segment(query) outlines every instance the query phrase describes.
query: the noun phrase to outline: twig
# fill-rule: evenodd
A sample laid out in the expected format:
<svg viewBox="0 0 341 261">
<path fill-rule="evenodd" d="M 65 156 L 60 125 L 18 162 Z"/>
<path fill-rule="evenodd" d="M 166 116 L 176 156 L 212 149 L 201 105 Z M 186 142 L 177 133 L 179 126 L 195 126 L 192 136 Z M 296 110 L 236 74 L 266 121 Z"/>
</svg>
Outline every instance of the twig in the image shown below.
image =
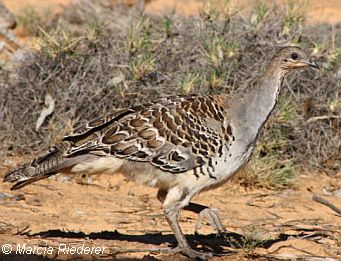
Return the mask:
<svg viewBox="0 0 341 261">
<path fill-rule="evenodd" d="M 45 104 L 47 107 L 42 110 L 40 115 L 37 121 L 36 126 L 36 131 L 38 131 L 41 126 L 44 122 L 47 117 L 53 113 L 55 106 L 55 102 L 53 98 L 48 94 L 46 94 L 45 99 Z"/>
<path fill-rule="evenodd" d="M 307 120 L 307 123 L 310 123 L 315 122 L 319 120 L 335 119 L 341 119 L 341 117 L 336 115 L 327 115 L 323 116 L 320 116 L 312 117 Z"/>
<path fill-rule="evenodd" d="M 334 261 L 338 260 L 330 257 L 318 256 L 296 255 L 294 254 L 270 254 L 272 255 L 268 255 L 268 257 L 273 258 L 280 260 L 306 260 L 323 261 Z"/>
<path fill-rule="evenodd" d="M 333 210 L 340 215 L 341 215 L 341 209 L 337 207 L 333 204 L 328 201 L 320 196 L 316 194 L 314 194 L 312 198 L 315 201 L 322 204 L 327 206 Z"/>
<path fill-rule="evenodd" d="M 30 227 L 30 225 L 26 225 L 25 227 L 19 230 L 19 228 L 16 233 L 13 234 L 15 235 L 22 235 L 27 234 L 31 231 L 30 230 L 26 230 Z"/>
</svg>

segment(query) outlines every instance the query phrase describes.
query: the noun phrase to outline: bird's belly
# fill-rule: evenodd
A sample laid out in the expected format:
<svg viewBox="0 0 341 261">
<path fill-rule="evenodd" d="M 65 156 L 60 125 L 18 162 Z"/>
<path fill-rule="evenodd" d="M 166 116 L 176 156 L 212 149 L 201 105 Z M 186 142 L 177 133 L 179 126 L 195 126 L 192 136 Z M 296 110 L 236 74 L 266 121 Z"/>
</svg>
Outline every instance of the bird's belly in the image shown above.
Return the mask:
<svg viewBox="0 0 341 261">
<path fill-rule="evenodd" d="M 122 166 L 119 171 L 121 173 L 130 180 L 131 180 L 139 184 L 145 185 L 151 187 L 156 187 L 162 189 L 167 190 L 175 185 L 176 181 L 176 177 L 178 174 L 171 173 L 169 172 L 163 171 L 149 163 L 144 162 L 140 162 L 130 161 L 127 160 Z"/>
<path fill-rule="evenodd" d="M 103 157 L 96 157 L 84 162 L 76 164 L 71 168 L 70 173 L 84 173 L 89 175 L 100 174 L 106 174 L 110 175 L 115 174 L 122 174 L 130 180 L 140 184 L 152 187 L 156 187 L 166 189 L 174 185 L 175 179 L 176 174 L 171 173 L 162 171 L 149 163 L 145 162 L 136 162 L 109 156 Z"/>
<path fill-rule="evenodd" d="M 87 160 L 74 165 L 70 170 L 71 173 L 77 173 L 75 174 L 82 173 L 87 174 L 89 175 L 107 173 L 109 174 L 117 172 L 117 170 L 121 167 L 123 163 L 122 159 L 115 158 L 115 157 L 106 156 L 102 157 L 95 156 L 91 157 Z"/>
<path fill-rule="evenodd" d="M 161 189 L 166 190 L 176 186 L 199 192 L 205 190 L 217 187 L 229 180 L 239 169 L 245 165 L 250 157 L 254 146 L 248 146 L 246 150 L 239 144 L 234 144 L 236 145 L 229 148 L 225 148 L 221 156 L 216 158 L 212 159 L 211 165 L 205 165 L 200 168 L 182 173 L 173 173 L 161 170 L 148 162 L 139 162 L 127 160 L 109 156 L 103 157 L 96 157 L 84 162 L 77 164 L 72 167 L 71 172 L 76 173 L 85 173 L 89 175 L 99 173 L 112 174 L 121 173 L 130 180 L 140 184 L 152 187 L 156 187 Z"/>
</svg>

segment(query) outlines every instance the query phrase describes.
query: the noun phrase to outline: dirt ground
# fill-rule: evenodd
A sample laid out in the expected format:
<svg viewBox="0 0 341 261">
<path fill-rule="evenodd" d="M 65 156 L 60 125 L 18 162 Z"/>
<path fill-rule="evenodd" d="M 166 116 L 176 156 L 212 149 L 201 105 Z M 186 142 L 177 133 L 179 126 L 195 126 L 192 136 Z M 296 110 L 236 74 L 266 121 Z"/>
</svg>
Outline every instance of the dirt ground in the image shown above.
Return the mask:
<svg viewBox="0 0 341 261">
<path fill-rule="evenodd" d="M 308 22 L 325 22 L 335 24 L 341 22 L 341 1 L 337 0 L 308 0 Z M 183 1 L 171 0 L 146 0 L 145 9 L 147 13 L 160 13 L 169 11 L 173 9 L 177 10 L 178 13 L 186 15 L 197 15 L 202 7 L 203 1 L 197 0 L 187 0 Z M 48 8 L 56 12 L 60 12 L 63 8 L 68 6 L 73 0 L 50 0 L 46 1 L 38 0 L 25 0 L 25 6 L 22 0 L 3 0 L 6 6 L 15 14 L 19 13 L 27 6 L 33 6 L 41 10 Z M 248 11 L 251 7 L 251 2 L 255 2 L 255 0 L 240 0 L 234 2 L 238 4 L 238 11 Z M 110 0 L 113 4 L 124 3 L 131 5 L 135 4 L 138 0 Z M 268 1 L 278 3 L 289 2 L 286 0 L 276 0 L 274 1 Z"/>
<path fill-rule="evenodd" d="M 188 260 L 180 254 L 174 255 L 158 252 L 155 248 L 175 246 L 175 240 L 162 212 L 161 204 L 156 200 L 156 190 L 137 185 L 124 179 L 121 175 L 113 176 L 102 175 L 98 177 L 71 179 L 65 176 L 56 176 L 51 179 L 41 181 L 18 191 L 10 191 L 8 184 L 0 183 L 0 247 L 9 244 L 13 248 L 10 255 L 0 251 L 0 260 L 45 260 L 45 257 L 57 260 L 174 260 Z M 193 247 L 206 251 L 213 251 L 215 255 L 212 260 L 246 260 L 250 259 L 263 260 L 341 260 L 341 216 L 326 206 L 316 202 L 312 198 L 313 193 L 318 193 L 341 209 L 341 173 L 331 178 L 325 174 L 308 173 L 300 175 L 295 188 L 281 191 L 263 190 L 247 190 L 230 182 L 220 188 L 198 195 L 193 201 L 218 209 L 223 223 L 228 232 L 218 237 L 205 219 L 198 235 L 193 235 L 197 218 L 195 214 L 183 211 L 180 218 L 180 224 Z M 341 0 L 321 1 L 310 0 L 309 21 L 337 23 L 341 21 Z M 48 1 L 28 0 L 24 3 L 40 8 L 53 7 L 56 13 L 69 4 L 71 0 L 52 0 Z M 62 243 L 70 247 L 79 247 L 86 246 L 102 248 L 104 253 L 80 254 L 73 254 L 58 250 Z M 197 14 L 201 1 L 177 1 L 177 8 L 187 15 Z M 175 5 L 175 1 L 147 1 L 146 11 L 156 13 Z M 23 7 L 21 0 L 3 0 L 9 9 L 17 15 Z M 25 244 L 29 247 L 40 247 L 41 255 L 21 254 L 16 250 Z M 8 169 L 0 167 L 0 179 Z M 20 27 L 15 32 L 21 41 L 20 34 Z M 241 1 L 241 8 L 246 6 L 247 1 Z M 51 254 L 44 250 L 53 249 Z"/>
<path fill-rule="evenodd" d="M 156 190 L 137 185 L 124 179 L 121 175 L 113 176 L 102 175 L 98 177 L 70 179 L 66 176 L 57 176 L 52 179 L 44 180 L 17 191 L 9 191 L 9 184 L 0 184 L 0 245 L 10 244 L 13 250 L 11 255 L 0 254 L 0 260 L 23 260 L 24 256 L 16 250 L 26 244 L 32 247 L 53 248 L 53 253 L 45 253 L 47 257 L 64 260 L 80 259 L 157 260 L 188 260 L 180 255 L 173 255 L 152 251 L 156 248 L 174 246 L 175 240 L 162 212 L 161 205 L 156 198 Z M 297 258 L 307 260 L 319 257 L 329 257 L 333 260 L 341 259 L 341 216 L 326 206 L 312 200 L 313 193 L 318 193 L 331 202 L 340 207 L 341 187 L 340 175 L 336 178 L 315 174 L 300 175 L 295 188 L 281 191 L 255 190 L 248 191 L 230 182 L 220 188 L 198 195 L 193 201 L 218 209 L 223 224 L 228 231 L 225 235 L 218 237 L 205 219 L 197 237 L 193 235 L 197 218 L 196 214 L 186 211 L 181 212 L 180 223 L 191 244 L 198 249 L 213 251 L 216 256 L 211 260 L 245 260 L 249 258 L 260 260 L 291 260 Z M 105 247 L 103 254 L 97 255 L 71 255 L 57 250 L 61 244 L 79 247 L 83 245 Z M 38 256 L 33 260 L 44 260 Z M 25 255 L 31 259 L 34 255 Z"/>
</svg>

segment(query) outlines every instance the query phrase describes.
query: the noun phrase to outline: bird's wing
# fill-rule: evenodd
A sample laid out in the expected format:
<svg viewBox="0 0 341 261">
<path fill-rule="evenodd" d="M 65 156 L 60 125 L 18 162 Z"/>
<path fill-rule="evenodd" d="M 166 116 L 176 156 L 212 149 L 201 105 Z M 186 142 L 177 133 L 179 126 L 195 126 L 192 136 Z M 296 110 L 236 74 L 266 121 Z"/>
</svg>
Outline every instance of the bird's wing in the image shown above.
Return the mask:
<svg viewBox="0 0 341 261">
<path fill-rule="evenodd" d="M 145 105 L 121 111 L 88 123 L 85 127 L 73 134 L 63 139 L 72 143 L 67 153 L 68 157 L 88 153 L 103 155 L 111 155 L 129 160 L 147 162 L 161 169 L 175 173 L 180 173 L 204 165 L 213 157 L 222 153 L 222 149 L 226 140 L 228 140 L 231 133 L 229 126 L 225 126 L 225 113 L 218 96 L 194 97 L 176 97 L 168 100 L 164 100 L 159 103 Z"/>
</svg>

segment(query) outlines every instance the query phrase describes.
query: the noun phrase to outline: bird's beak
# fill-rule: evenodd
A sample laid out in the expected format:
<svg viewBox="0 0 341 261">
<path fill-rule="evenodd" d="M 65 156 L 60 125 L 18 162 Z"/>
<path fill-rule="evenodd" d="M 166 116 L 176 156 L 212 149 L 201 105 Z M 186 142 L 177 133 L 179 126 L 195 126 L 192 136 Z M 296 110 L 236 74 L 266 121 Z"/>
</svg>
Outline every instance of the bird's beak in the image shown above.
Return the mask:
<svg viewBox="0 0 341 261">
<path fill-rule="evenodd" d="M 301 61 L 298 63 L 298 67 L 310 67 L 315 69 L 320 70 L 320 68 L 317 63 L 313 61 L 310 59 L 308 60 Z"/>
<path fill-rule="evenodd" d="M 320 70 L 320 69 L 319 65 L 315 62 L 309 59 L 308 62 L 308 63 L 310 67 L 315 69 Z"/>
</svg>

